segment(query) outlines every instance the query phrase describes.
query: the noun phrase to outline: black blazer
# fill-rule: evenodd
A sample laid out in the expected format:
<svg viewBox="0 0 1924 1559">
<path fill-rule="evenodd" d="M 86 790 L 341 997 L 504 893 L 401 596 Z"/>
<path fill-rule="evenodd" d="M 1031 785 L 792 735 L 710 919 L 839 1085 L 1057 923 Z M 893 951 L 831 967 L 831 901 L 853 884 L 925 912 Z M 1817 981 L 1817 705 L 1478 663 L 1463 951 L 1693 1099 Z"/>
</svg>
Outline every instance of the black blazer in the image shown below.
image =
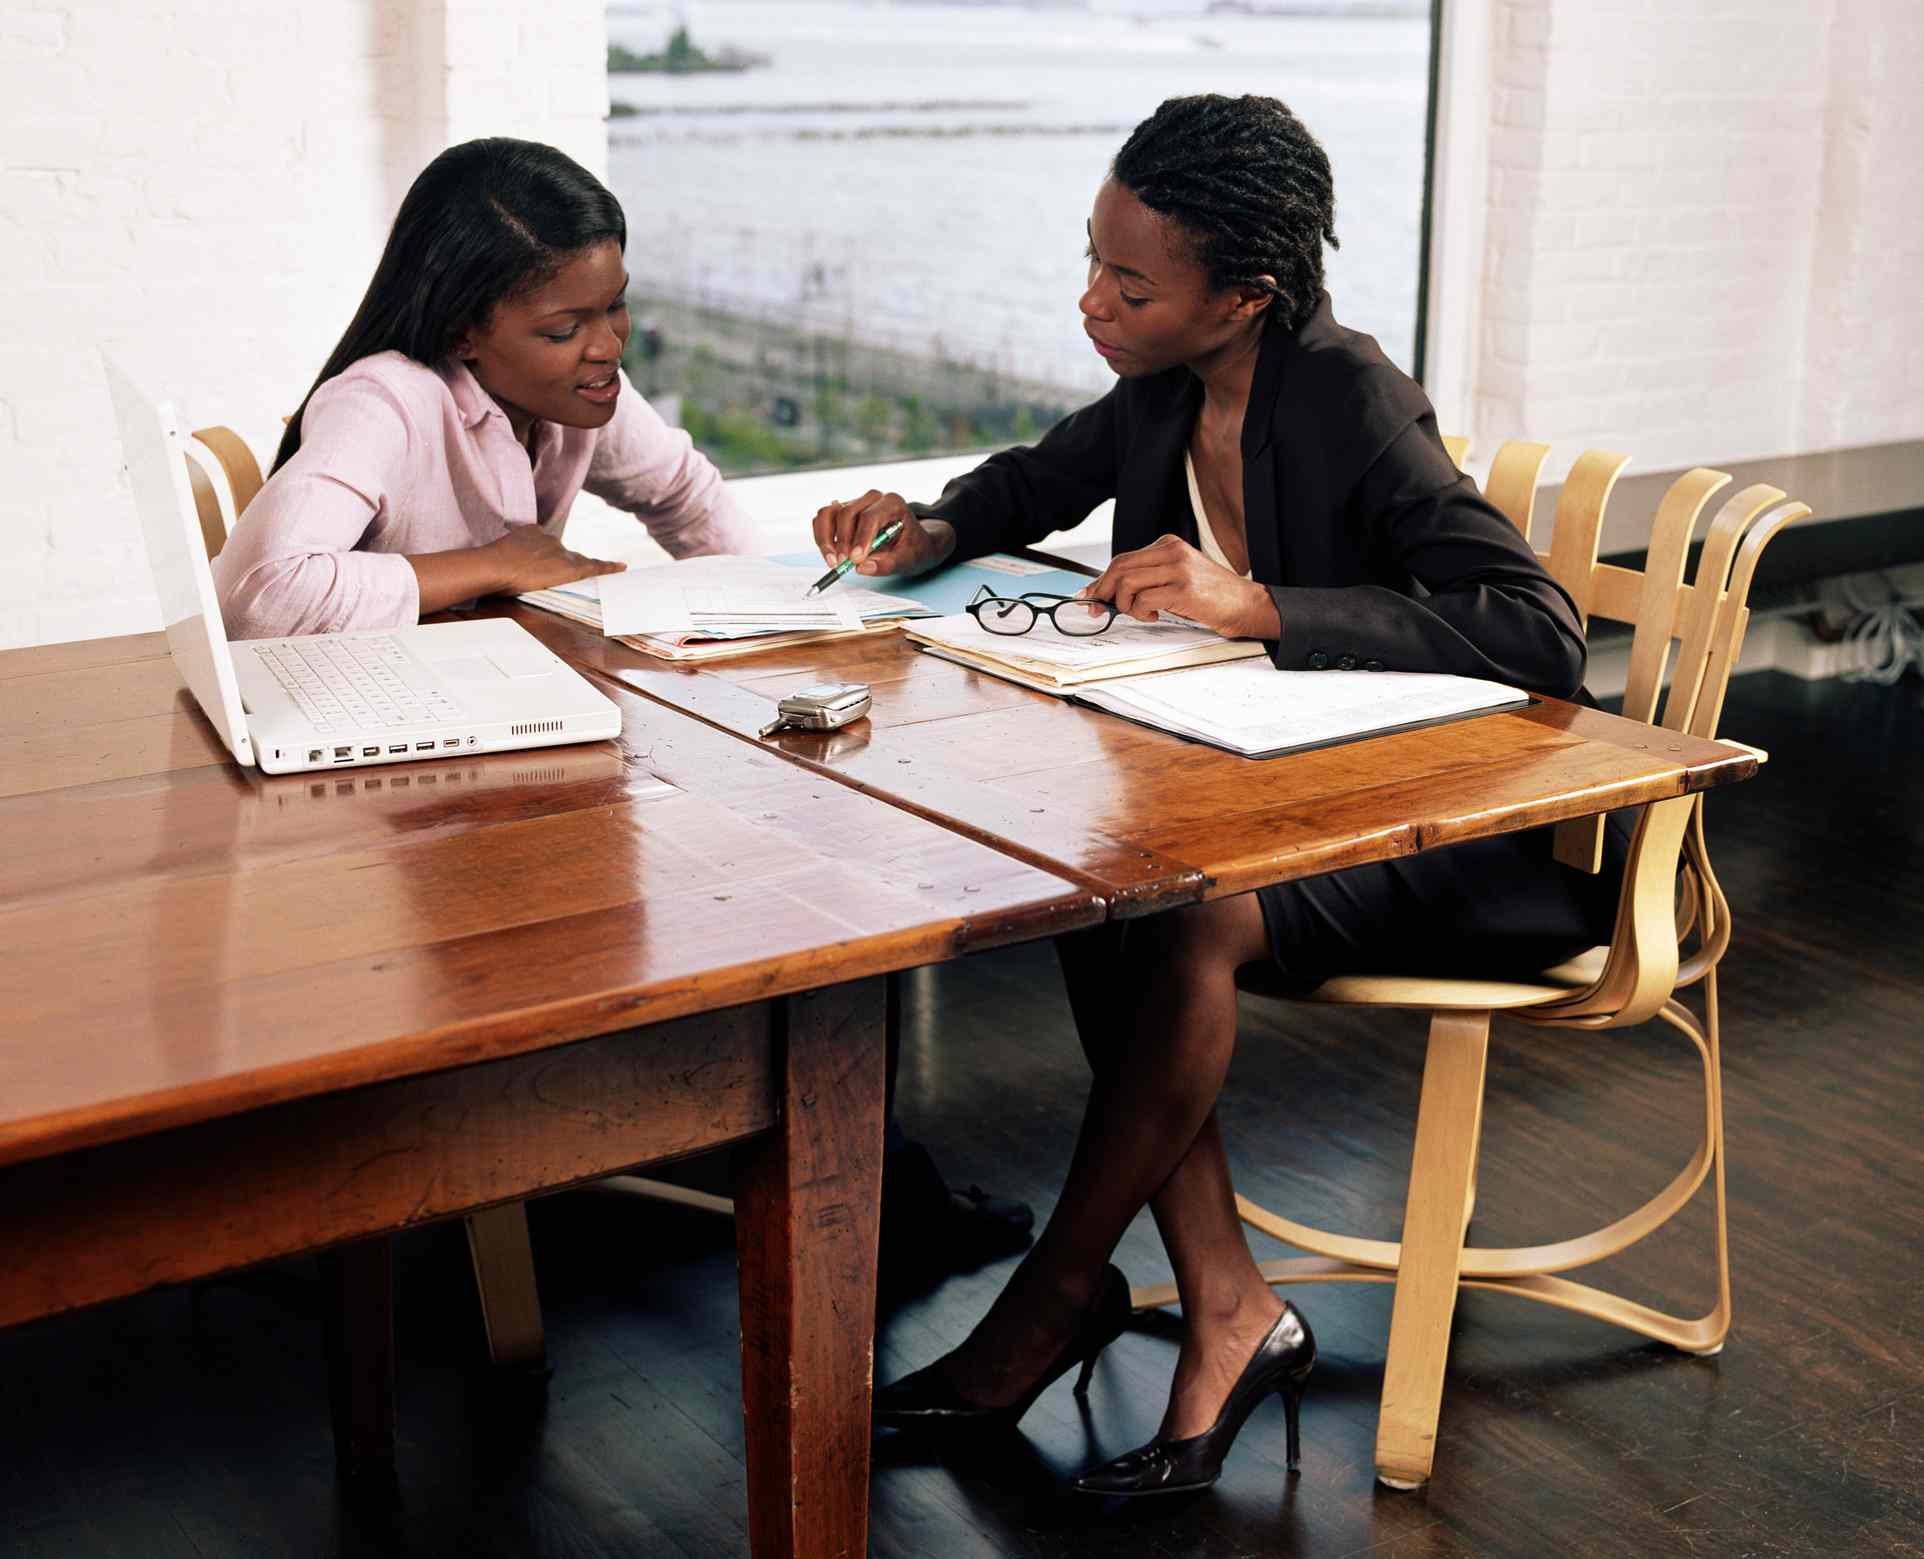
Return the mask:
<svg viewBox="0 0 1924 1559">
<path fill-rule="evenodd" d="M 1449 460 L 1424 391 L 1387 360 L 1373 339 L 1337 324 L 1325 293 L 1310 320 L 1294 333 L 1270 329 L 1261 344 L 1241 438 L 1246 530 L 1252 577 L 1270 588 L 1282 627 L 1269 652 L 1280 669 L 1337 667 L 1442 672 L 1484 677 L 1558 697 L 1574 695 L 1582 681 L 1586 650 L 1574 606 L 1510 523 Z M 954 525 L 961 559 L 1033 544 L 1079 522 L 1103 500 L 1115 497 L 1114 549 L 1132 551 L 1168 532 L 1197 543 L 1182 458 L 1202 400 L 1201 382 L 1185 368 L 1120 382 L 1106 396 L 1057 423 L 1037 444 L 994 455 L 915 511 Z"/>
</svg>

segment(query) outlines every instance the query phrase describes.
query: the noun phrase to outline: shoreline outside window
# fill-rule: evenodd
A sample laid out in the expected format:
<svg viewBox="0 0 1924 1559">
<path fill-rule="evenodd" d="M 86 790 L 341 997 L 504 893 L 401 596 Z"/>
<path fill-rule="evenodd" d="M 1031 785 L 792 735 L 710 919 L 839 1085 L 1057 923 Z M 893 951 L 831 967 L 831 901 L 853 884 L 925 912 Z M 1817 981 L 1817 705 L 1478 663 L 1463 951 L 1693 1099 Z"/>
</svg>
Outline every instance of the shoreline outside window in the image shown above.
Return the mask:
<svg viewBox="0 0 1924 1559">
<path fill-rule="evenodd" d="M 1376 335 L 1394 361 L 1417 373 L 1433 67 L 1430 0 L 1327 0 L 1315 7 L 1258 0 L 1123 0 L 1050 6 L 857 0 L 707 0 L 701 4 L 611 3 L 609 182 L 628 212 L 635 326 L 625 362 L 633 382 L 732 476 L 868 464 L 1025 442 L 1114 381 L 1080 332 L 1084 216 L 1111 155 L 1163 97 L 1201 91 L 1262 92 L 1285 99 L 1325 144 L 1336 172 L 1340 249 L 1328 255 L 1329 284 L 1343 322 Z"/>
</svg>

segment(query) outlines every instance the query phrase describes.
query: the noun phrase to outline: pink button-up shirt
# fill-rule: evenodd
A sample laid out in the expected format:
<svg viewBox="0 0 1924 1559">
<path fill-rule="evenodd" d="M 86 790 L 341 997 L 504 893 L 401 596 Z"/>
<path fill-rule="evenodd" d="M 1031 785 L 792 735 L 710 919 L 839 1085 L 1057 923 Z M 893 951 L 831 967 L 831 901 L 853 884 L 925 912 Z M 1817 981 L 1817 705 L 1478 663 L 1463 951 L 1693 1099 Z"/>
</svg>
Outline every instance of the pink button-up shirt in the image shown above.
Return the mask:
<svg viewBox="0 0 1924 1559">
<path fill-rule="evenodd" d="M 536 423 L 531 452 L 516 440 L 504 412 L 458 360 L 431 368 L 391 350 L 358 361 L 314 391 L 303 416 L 301 448 L 260 490 L 212 566 L 228 636 L 240 639 L 413 625 L 419 617 L 418 581 L 404 554 L 469 548 L 495 541 L 513 524 L 538 524 L 559 538 L 578 492 L 588 491 L 637 516 L 672 557 L 752 550 L 749 526 L 714 467 L 682 431 L 669 427 L 624 378 L 614 418 L 600 430 Z"/>
</svg>

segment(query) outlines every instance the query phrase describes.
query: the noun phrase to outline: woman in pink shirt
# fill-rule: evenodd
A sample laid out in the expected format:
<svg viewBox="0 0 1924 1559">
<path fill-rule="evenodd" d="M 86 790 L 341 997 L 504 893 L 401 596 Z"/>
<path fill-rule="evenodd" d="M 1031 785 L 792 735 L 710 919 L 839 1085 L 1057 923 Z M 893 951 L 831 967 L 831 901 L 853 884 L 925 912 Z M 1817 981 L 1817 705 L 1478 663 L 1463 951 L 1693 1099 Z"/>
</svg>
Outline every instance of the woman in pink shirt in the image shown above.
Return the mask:
<svg viewBox="0 0 1924 1559">
<path fill-rule="evenodd" d="M 625 217 L 613 194 L 577 163 L 545 144 L 486 138 L 447 149 L 420 174 L 404 200 L 364 300 L 284 436 L 272 472 L 213 565 L 229 637 L 252 638 L 393 627 L 477 596 L 540 589 L 622 568 L 568 551 L 561 539 L 575 496 L 584 489 L 633 514 L 673 557 L 751 550 L 749 527 L 712 464 L 632 390 L 618 367 L 628 328 Z"/>
</svg>

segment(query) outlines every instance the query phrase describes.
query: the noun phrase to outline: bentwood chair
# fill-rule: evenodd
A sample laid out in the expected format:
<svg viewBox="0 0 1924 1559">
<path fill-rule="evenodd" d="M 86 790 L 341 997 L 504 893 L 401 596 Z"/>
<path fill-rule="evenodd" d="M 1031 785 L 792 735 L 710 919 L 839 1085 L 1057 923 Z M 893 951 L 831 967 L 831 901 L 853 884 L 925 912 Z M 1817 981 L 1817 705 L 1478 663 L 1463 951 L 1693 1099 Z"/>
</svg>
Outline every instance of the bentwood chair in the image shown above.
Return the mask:
<svg viewBox="0 0 1924 1559">
<path fill-rule="evenodd" d="M 204 543 L 210 561 L 217 556 L 241 514 L 264 484 L 259 464 L 247 443 L 229 427 L 217 425 L 196 430 L 183 446 L 192 491 Z"/>
<path fill-rule="evenodd" d="M 514 1202 L 468 1215 L 464 1220 L 490 1358 L 496 1366 L 545 1374 L 545 1340 L 524 1204 Z M 260 466 L 247 442 L 228 427 L 218 425 L 196 430 L 183 447 L 203 540 L 210 561 L 218 555 L 237 520 L 264 484 Z"/>
<path fill-rule="evenodd" d="M 1432 1014 L 1400 1243 L 1317 1230 L 1237 1198 L 1244 1222 L 1311 1255 L 1264 1264 L 1271 1283 L 1343 1280 L 1395 1283 L 1376 1451 L 1377 1476 L 1393 1488 L 1417 1487 L 1430 1479 L 1453 1310 L 1461 1287 L 1493 1290 L 1578 1312 L 1703 1356 L 1720 1351 L 1731 1322 L 1716 967 L 1730 939 L 1730 913 L 1704 847 L 1701 794 L 1650 803 L 1636 826 L 1611 942 L 1526 980 L 1383 975 L 1333 978 L 1298 1000 L 1321 1004 L 1422 1009 Z M 1702 1139 L 1670 1183 L 1640 1207 L 1589 1233 L 1530 1247 L 1484 1248 L 1465 1245 L 1473 1205 L 1489 1031 L 1497 1012 L 1528 1028 L 1603 1031 L 1660 1019 L 1687 1039 L 1699 1055 L 1703 1092 Z M 1596 561 L 1601 517 L 1624 457 L 1593 451 L 1581 457 L 1562 490 L 1547 564 L 1584 613 L 1635 625 L 1624 714 L 1665 730 L 1712 738 L 1748 621 L 1747 594 L 1764 547 L 1783 527 L 1811 512 L 1773 486 L 1752 485 L 1727 500 L 1709 527 L 1693 582 L 1683 582 L 1690 535 L 1707 502 L 1731 478 L 1699 467 L 1676 480 L 1659 505 L 1645 566 L 1637 571 Z M 1713 1305 L 1701 1316 L 1676 1316 L 1560 1274 L 1601 1261 L 1643 1240 L 1685 1207 L 1708 1179 L 1714 1200 Z M 1541 445 L 1515 453 L 1506 467 L 1508 512 L 1527 528 Z M 1594 869 L 1601 827 L 1580 822 L 1558 841 L 1565 859 Z M 1137 1309 L 1171 1303 L 1176 1291 L 1168 1286 L 1135 1292 Z M 1701 1019 L 1677 995 L 1691 984 L 1701 986 Z M 1245 988 L 1271 995 L 1257 966 L 1245 971 Z M 1657 714 L 1667 663 L 1672 663 L 1668 695 Z"/>
</svg>

